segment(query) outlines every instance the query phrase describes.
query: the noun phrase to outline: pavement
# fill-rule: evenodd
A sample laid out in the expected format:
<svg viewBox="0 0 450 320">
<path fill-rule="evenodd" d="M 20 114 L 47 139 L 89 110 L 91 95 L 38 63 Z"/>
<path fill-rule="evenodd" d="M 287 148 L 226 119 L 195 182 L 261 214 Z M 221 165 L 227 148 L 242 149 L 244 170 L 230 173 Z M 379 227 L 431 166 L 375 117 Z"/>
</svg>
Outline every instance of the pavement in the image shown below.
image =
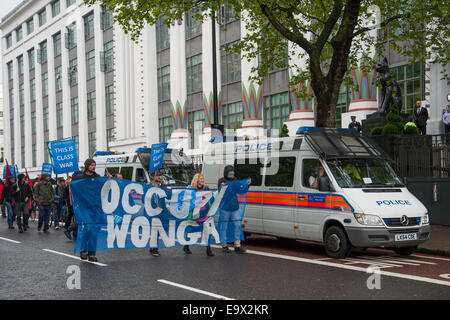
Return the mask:
<svg viewBox="0 0 450 320">
<path fill-rule="evenodd" d="M 430 239 L 425 242 L 419 246 L 417 251 L 419 252 L 435 254 L 450 257 L 450 226 L 435 225 L 431 225 L 431 232 Z"/>
</svg>

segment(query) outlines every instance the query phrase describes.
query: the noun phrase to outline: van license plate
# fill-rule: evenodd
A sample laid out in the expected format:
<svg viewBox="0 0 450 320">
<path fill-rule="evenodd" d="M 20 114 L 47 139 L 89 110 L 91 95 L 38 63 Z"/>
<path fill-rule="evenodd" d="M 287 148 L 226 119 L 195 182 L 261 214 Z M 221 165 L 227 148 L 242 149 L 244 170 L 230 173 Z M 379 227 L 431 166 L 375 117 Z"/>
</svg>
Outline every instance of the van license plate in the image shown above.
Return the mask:
<svg viewBox="0 0 450 320">
<path fill-rule="evenodd" d="M 396 234 L 395 237 L 395 241 L 408 241 L 417 240 L 417 233 L 409 233 L 407 234 Z"/>
</svg>

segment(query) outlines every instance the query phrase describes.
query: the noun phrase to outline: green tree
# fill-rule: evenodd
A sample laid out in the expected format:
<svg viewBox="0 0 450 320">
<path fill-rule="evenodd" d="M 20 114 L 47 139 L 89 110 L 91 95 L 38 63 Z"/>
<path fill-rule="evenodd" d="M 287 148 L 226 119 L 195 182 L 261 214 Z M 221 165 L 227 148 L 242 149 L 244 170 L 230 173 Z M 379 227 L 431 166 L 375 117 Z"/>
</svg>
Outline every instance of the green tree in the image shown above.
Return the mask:
<svg viewBox="0 0 450 320">
<path fill-rule="evenodd" d="M 115 12 L 115 19 L 134 40 L 138 39 L 144 26 L 148 24 L 153 25 L 158 17 L 166 16 L 164 21 L 169 27 L 172 19 L 183 19 L 184 13 L 194 8 L 200 9 L 197 18 L 204 18 L 212 12 L 219 11 L 221 6 L 226 2 L 233 7 L 235 16 L 246 22 L 248 32 L 230 49 L 241 53 L 243 59 L 260 58 L 261 63 L 253 70 L 255 75 L 250 79 L 261 83 L 272 66 L 283 67 L 287 49 L 290 56 L 297 56 L 306 62 L 306 68 L 296 65 L 291 65 L 294 76 L 290 81 L 297 83 L 310 79 L 317 102 L 317 126 L 335 127 L 335 110 L 342 81 L 349 79 L 347 75 L 352 66 L 356 66 L 363 55 L 366 56 L 366 66 L 374 67 L 376 61 L 369 57 L 382 55 L 386 41 L 395 40 L 390 43 L 395 50 L 409 58 L 411 62 L 424 62 L 429 55 L 435 62 L 446 66 L 450 60 L 450 13 L 448 1 L 444 0 L 303 0 L 176 0 L 169 1 L 153 0 L 84 0 L 90 4 L 101 2 Z M 287 39 L 294 45 L 286 48 Z M 448 79 L 448 71 L 444 70 L 443 75 Z M 382 19 L 377 25 L 377 17 Z"/>
<path fill-rule="evenodd" d="M 288 129 L 286 124 L 283 124 L 283 125 L 280 131 L 279 136 L 280 137 L 289 137 L 289 129 Z"/>
</svg>

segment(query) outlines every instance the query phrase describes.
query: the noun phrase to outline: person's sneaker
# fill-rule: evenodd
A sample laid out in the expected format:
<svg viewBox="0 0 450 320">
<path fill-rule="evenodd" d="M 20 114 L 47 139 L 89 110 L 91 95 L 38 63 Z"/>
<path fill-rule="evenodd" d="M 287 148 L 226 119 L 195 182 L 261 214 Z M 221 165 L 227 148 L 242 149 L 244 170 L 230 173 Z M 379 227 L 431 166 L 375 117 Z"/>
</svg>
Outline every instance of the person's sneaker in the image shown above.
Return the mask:
<svg viewBox="0 0 450 320">
<path fill-rule="evenodd" d="M 210 246 L 208 246 L 206 250 L 207 257 L 208 256 L 214 256 L 214 253 L 212 251 Z"/>
<path fill-rule="evenodd" d="M 99 260 L 94 256 L 88 256 L 88 261 L 92 262 L 96 262 Z"/>
<path fill-rule="evenodd" d="M 228 247 L 227 245 L 226 247 L 222 247 L 223 252 L 228 253 L 232 252 L 231 251 Z"/>
<path fill-rule="evenodd" d="M 150 249 L 150 252 L 153 256 L 158 257 L 160 256 L 159 252 L 157 248 L 153 249 Z"/>
<path fill-rule="evenodd" d="M 14 229 L 14 226 L 9 226 L 8 229 Z"/>
<path fill-rule="evenodd" d="M 45 233 L 49 233 L 49 230 L 48 229 L 44 229 L 43 232 Z"/>
<path fill-rule="evenodd" d="M 87 253 L 85 252 L 80 252 L 80 258 L 83 260 L 87 260 L 88 258 Z"/>
<path fill-rule="evenodd" d="M 21 227 L 19 227 L 18 231 L 19 233 L 23 233 L 23 228 Z"/>
<path fill-rule="evenodd" d="M 38 227 L 37 230 L 38 232 L 41 231 L 41 227 Z"/>
<path fill-rule="evenodd" d="M 29 226 L 24 226 L 23 229 L 23 231 L 27 231 L 28 227 Z"/>
<path fill-rule="evenodd" d="M 190 246 L 185 245 L 187 246 L 184 246 L 183 251 L 184 249 L 185 254 L 192 254 L 192 252 L 189 247 Z"/>
<path fill-rule="evenodd" d="M 246 253 L 246 250 L 244 249 L 240 246 L 239 247 L 235 247 L 234 251 L 237 253 L 241 253 L 240 254 Z"/>
<path fill-rule="evenodd" d="M 64 232 L 65 236 L 70 240 L 72 240 L 72 236 L 70 232 L 71 231 L 69 231 L 65 229 Z"/>
<path fill-rule="evenodd" d="M 59 230 L 60 229 L 58 225 L 57 227 L 56 225 L 55 230 Z"/>
</svg>

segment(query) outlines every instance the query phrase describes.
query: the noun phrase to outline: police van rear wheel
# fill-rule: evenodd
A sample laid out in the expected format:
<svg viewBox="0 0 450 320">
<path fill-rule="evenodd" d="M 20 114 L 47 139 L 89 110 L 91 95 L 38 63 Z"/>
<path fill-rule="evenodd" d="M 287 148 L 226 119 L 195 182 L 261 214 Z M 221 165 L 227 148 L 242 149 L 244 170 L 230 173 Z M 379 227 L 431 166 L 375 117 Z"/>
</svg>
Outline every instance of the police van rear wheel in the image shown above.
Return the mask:
<svg viewBox="0 0 450 320">
<path fill-rule="evenodd" d="M 405 256 L 408 256 L 415 252 L 415 251 L 417 248 L 417 246 L 407 246 L 409 247 L 404 247 L 394 248 L 394 250 L 397 254 Z"/>
<path fill-rule="evenodd" d="M 341 227 L 336 226 L 332 226 L 326 230 L 324 240 L 325 246 L 325 250 L 328 256 L 332 258 L 339 259 L 343 259 L 350 255 L 351 251 L 351 245 L 344 231 Z"/>
</svg>

